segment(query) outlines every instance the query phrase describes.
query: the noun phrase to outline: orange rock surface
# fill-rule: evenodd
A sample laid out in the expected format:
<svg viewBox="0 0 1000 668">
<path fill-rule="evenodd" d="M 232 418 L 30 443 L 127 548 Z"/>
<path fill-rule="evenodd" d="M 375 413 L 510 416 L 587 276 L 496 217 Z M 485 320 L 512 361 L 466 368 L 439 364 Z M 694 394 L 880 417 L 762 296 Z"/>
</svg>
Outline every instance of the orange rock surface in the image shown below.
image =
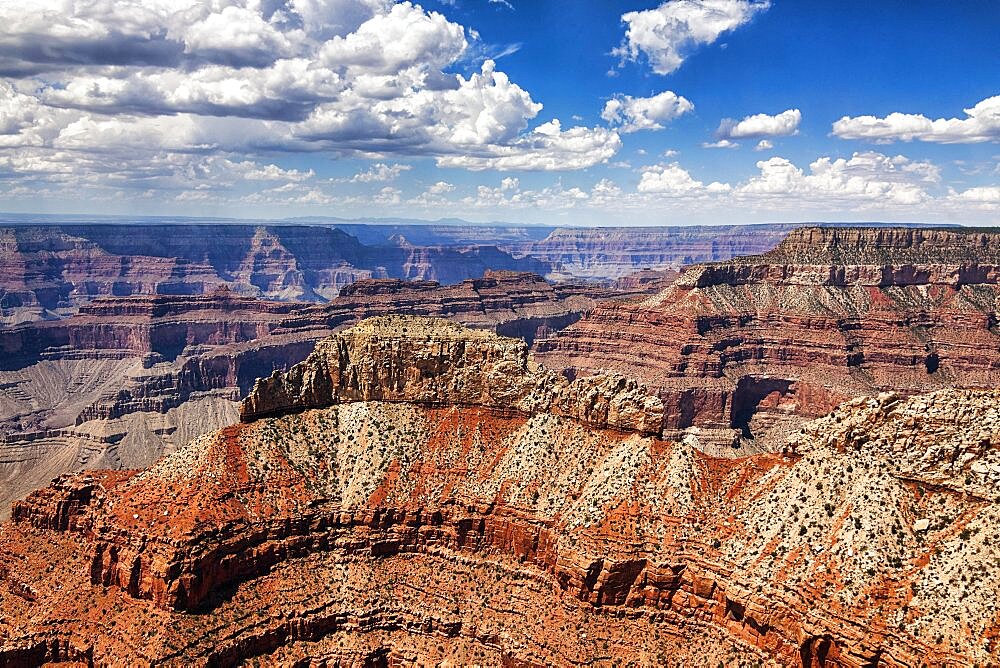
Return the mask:
<svg viewBox="0 0 1000 668">
<path fill-rule="evenodd" d="M 997 664 L 999 567 L 993 556 L 1000 534 L 995 479 L 1000 478 L 998 392 L 954 389 L 912 398 L 894 394 L 855 400 L 789 438 L 783 453 L 724 460 L 701 454 L 694 434 L 675 441 L 583 409 L 553 411 L 553 406 L 659 405 L 636 385 L 558 380 L 525 361 L 516 342 L 437 320 L 376 320 L 325 341 L 322 348 L 350 354 L 316 354 L 287 376 L 260 384 L 245 406 L 245 422 L 198 439 L 145 471 L 87 473 L 64 477 L 14 507 L 14 521 L 0 526 L 0 663 L 29 666 L 47 661 L 123 665 L 656 665 L 956 666 Z M 483 381 L 503 369 L 508 376 L 498 390 L 531 387 L 548 401 L 498 403 Z M 275 385 L 285 388 L 329 387 L 328 406 L 298 405 L 295 392 L 272 392 Z M 408 381 L 377 392 L 369 384 L 387 378 L 364 370 L 399 369 Z M 322 385 L 314 379 L 331 377 L 331 359 L 353 380 Z M 448 390 L 427 393 L 438 378 Z"/>
</svg>

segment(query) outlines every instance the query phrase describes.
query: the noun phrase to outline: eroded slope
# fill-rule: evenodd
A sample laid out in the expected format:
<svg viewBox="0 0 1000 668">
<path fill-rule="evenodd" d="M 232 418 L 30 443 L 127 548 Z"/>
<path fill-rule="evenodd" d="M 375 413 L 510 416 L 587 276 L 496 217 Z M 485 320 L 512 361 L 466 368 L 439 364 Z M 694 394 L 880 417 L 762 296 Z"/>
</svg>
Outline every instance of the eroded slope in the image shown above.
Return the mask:
<svg viewBox="0 0 1000 668">
<path fill-rule="evenodd" d="M 667 427 L 680 430 L 696 427 L 713 431 L 717 445 L 743 445 L 742 453 L 779 448 L 787 431 L 853 397 L 887 391 L 918 393 L 947 387 L 988 388 L 1000 384 L 1000 332 L 997 328 L 1000 293 L 1000 234 L 992 230 L 951 230 L 888 228 L 805 228 L 793 231 L 777 248 L 764 254 L 688 268 L 675 283 L 656 296 L 640 302 L 599 305 L 588 317 L 539 344 L 538 359 L 552 368 L 570 368 L 581 374 L 608 368 L 636 378 L 652 387 L 665 403 Z"/>
<path fill-rule="evenodd" d="M 8 661 L 38 659 L 224 665 L 263 656 L 269 663 L 309 665 L 350 661 L 528 665 L 617 664 L 737 665 L 765 659 L 784 665 L 902 666 L 996 664 L 998 508 L 991 492 L 1000 437 L 996 391 L 953 390 L 907 399 L 892 394 L 850 403 L 791 438 L 784 454 L 724 460 L 702 455 L 692 435 L 677 443 L 612 419 L 599 406 L 633 406 L 631 415 L 656 417 L 660 404 L 634 384 L 605 377 L 571 381 L 531 367 L 517 342 L 435 321 L 380 319 L 331 338 L 295 372 L 263 382 L 243 411 L 248 422 L 200 438 L 145 472 L 103 472 L 67 477 L 15 506 L 15 523 L 0 526 L 3 617 L 0 650 Z M 518 400 L 545 391 L 547 401 Z"/>
</svg>

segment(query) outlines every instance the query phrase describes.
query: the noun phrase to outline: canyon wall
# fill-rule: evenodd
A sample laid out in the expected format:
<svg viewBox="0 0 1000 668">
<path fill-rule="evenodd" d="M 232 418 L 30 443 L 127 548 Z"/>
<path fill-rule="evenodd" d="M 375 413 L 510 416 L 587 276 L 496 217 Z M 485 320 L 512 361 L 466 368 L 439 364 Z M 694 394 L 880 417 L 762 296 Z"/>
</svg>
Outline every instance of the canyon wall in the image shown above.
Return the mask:
<svg viewBox="0 0 1000 668">
<path fill-rule="evenodd" d="M 200 295 L 225 285 L 238 294 L 275 300 L 326 301 L 338 295 L 345 286 L 366 278 L 433 280 L 447 285 L 478 277 L 488 270 L 530 271 L 554 280 L 590 280 L 607 284 L 636 271 L 677 269 L 684 265 L 764 252 L 777 244 L 796 224 L 635 228 L 556 228 L 497 224 L 478 225 L 455 221 L 444 224 L 364 224 L 305 219 L 297 223 L 177 222 L 14 224 L 0 228 L 0 322 L 9 323 L 66 316 L 96 297 L 159 294 Z"/>
<path fill-rule="evenodd" d="M 486 269 L 549 272 L 551 265 L 531 258 L 516 258 L 492 245 L 467 244 L 461 247 L 417 247 L 409 245 L 366 246 L 345 232 L 322 226 L 228 224 L 140 224 L 68 225 L 23 225 L 0 228 L 0 322 L 9 323 L 65 315 L 98 296 L 156 295 L 199 295 L 224 285 L 241 295 L 284 300 L 326 301 L 335 297 L 344 286 L 364 278 L 434 279 L 447 284 L 481 276 Z"/>
<path fill-rule="evenodd" d="M 946 390 L 913 398 L 891 393 L 852 401 L 788 439 L 783 452 L 733 460 L 703 455 L 693 434 L 677 442 L 626 425 L 591 407 L 618 403 L 658 410 L 659 401 L 636 386 L 557 378 L 532 366 L 521 343 L 437 321 L 394 318 L 334 335 L 298 369 L 261 383 L 244 405 L 244 422 L 199 438 L 146 471 L 95 472 L 66 476 L 14 506 L 14 523 L 0 525 L 1 656 L 8 662 L 67 661 L 232 665 L 261 659 L 272 664 L 448 662 L 459 665 L 735 665 L 756 662 L 809 666 L 956 666 L 996 664 L 999 570 L 991 554 L 997 540 L 1000 427 L 997 390 Z M 492 383 L 516 398 L 505 405 L 494 400 Z M 518 403 L 524 391 L 549 399 Z"/>
<path fill-rule="evenodd" d="M 688 264 L 725 260 L 737 256 L 761 253 L 775 247 L 790 230 L 797 228 L 795 224 L 768 224 L 764 225 L 728 225 L 633 228 L 556 228 L 544 239 L 501 246 L 518 255 L 523 254 L 551 263 L 555 268 L 550 278 L 572 277 L 599 280 L 616 279 L 643 269 L 677 269 Z"/>
<path fill-rule="evenodd" d="M 196 436 L 229 424 L 236 419 L 236 404 L 258 379 L 289 368 L 309 355 L 318 339 L 368 317 L 399 312 L 450 318 L 468 325 L 533 340 L 574 322 L 601 298 L 619 293 L 589 285 L 549 284 L 537 275 L 489 271 L 482 277 L 446 287 L 432 281 L 408 282 L 397 279 L 366 279 L 350 285 L 340 296 L 325 304 L 274 302 L 239 296 L 224 288 L 207 295 L 100 298 L 81 307 L 77 316 L 53 321 L 32 322 L 0 330 L 0 488 L 1 518 L 8 502 L 45 483 L 55 475 L 89 466 L 138 468 L 146 466 Z"/>
<path fill-rule="evenodd" d="M 783 224 L 639 227 L 617 227 L 613 228 L 492 225 L 476 225 L 455 221 L 451 224 L 384 223 L 380 224 L 334 223 L 335 227 L 357 237 L 367 244 L 385 246 L 416 244 L 423 246 L 464 246 L 472 243 L 493 244 L 517 257 L 531 258 L 550 264 L 549 279 L 583 279 L 607 282 L 646 269 L 677 269 L 686 264 L 724 260 L 737 256 L 761 253 L 774 247 L 790 231 L 801 225 Z"/>
<path fill-rule="evenodd" d="M 686 268 L 675 282 L 655 296 L 640 301 L 602 304 L 581 321 L 538 343 L 536 357 L 542 364 L 575 375 L 610 369 L 641 380 L 664 401 L 667 429 L 713 429 L 717 445 L 737 445 L 715 451 L 737 453 L 779 446 L 784 435 L 803 419 L 822 415 L 846 399 L 886 391 L 913 393 L 948 387 L 987 388 L 1000 384 L 1000 332 L 997 328 L 1000 291 L 1000 234 L 989 230 L 878 228 L 804 228 L 793 231 L 772 252 Z"/>
</svg>

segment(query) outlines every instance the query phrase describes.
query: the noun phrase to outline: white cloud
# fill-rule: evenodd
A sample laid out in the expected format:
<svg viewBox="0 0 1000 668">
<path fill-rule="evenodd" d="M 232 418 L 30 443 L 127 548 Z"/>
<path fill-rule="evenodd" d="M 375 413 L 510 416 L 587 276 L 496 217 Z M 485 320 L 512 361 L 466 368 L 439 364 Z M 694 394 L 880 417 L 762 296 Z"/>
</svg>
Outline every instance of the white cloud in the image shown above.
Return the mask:
<svg viewBox="0 0 1000 668">
<path fill-rule="evenodd" d="M 727 139 L 722 139 L 715 142 L 703 142 L 701 147 L 712 149 L 734 149 L 739 147 L 739 143 L 733 142 Z"/>
<path fill-rule="evenodd" d="M 356 68 L 362 73 L 390 75 L 415 67 L 440 69 L 453 62 L 467 47 L 463 28 L 435 12 L 426 12 L 419 6 L 405 2 L 393 6 L 388 13 L 375 15 L 346 36 L 335 36 L 319 49 L 318 62 L 335 70 Z"/>
<path fill-rule="evenodd" d="M 576 127 L 563 131 L 557 119 L 537 127 L 529 133 L 520 136 L 504 145 L 482 145 L 473 153 L 443 156 L 437 159 L 437 164 L 442 167 L 459 167 L 475 171 L 490 169 L 501 171 L 526 170 L 573 170 L 585 168 L 609 160 L 621 147 L 621 140 L 616 132 L 602 128 Z"/>
<path fill-rule="evenodd" d="M 989 205 L 1000 205 L 1000 186 L 983 186 L 979 187 L 973 187 L 961 192 L 952 191 L 948 198 L 956 202 Z"/>
<path fill-rule="evenodd" d="M 596 205 L 615 202 L 622 194 L 622 189 L 610 179 L 604 178 L 593 186 L 590 194 L 592 202 Z"/>
<path fill-rule="evenodd" d="M 373 203 L 377 205 L 390 206 L 398 204 L 402 201 L 401 196 L 402 192 L 400 189 L 389 186 L 384 186 L 372 199 Z"/>
<path fill-rule="evenodd" d="M 452 192 L 456 189 L 456 186 L 450 183 L 443 181 L 439 181 L 429 187 L 427 192 L 433 195 L 443 195 L 447 193 Z"/>
<path fill-rule="evenodd" d="M 723 119 L 715 135 L 721 139 L 754 139 L 792 135 L 797 134 L 801 119 L 801 112 L 797 109 L 790 109 L 773 116 L 762 113 L 748 116 L 739 121 L 732 119 Z"/>
<path fill-rule="evenodd" d="M 883 118 L 873 116 L 843 117 L 834 123 L 832 129 L 834 135 L 843 139 L 859 139 L 882 143 L 915 140 L 946 144 L 996 142 L 1000 141 L 1000 95 L 982 100 L 970 109 L 964 109 L 967 118 L 941 118 L 933 120 L 923 115 L 894 112 Z"/>
<path fill-rule="evenodd" d="M 770 150 L 774 148 L 773 142 L 762 138 L 754 148 L 755 151 L 761 151 Z"/>
<path fill-rule="evenodd" d="M 601 114 L 603 119 L 623 132 L 628 133 L 644 130 L 658 130 L 663 128 L 662 123 L 668 122 L 694 109 L 694 105 L 687 99 L 669 90 L 647 98 L 636 98 L 626 95 L 617 95 L 607 102 Z"/>
<path fill-rule="evenodd" d="M 564 188 L 560 183 L 556 185 L 538 190 L 507 190 L 479 185 L 475 197 L 467 197 L 460 200 L 463 204 L 480 209 L 484 208 L 491 209 L 499 208 L 506 209 L 537 209 L 555 211 L 572 209 L 583 205 L 590 199 L 590 195 L 579 187 Z"/>
<path fill-rule="evenodd" d="M 822 157 L 810 164 L 809 174 L 782 157 L 774 157 L 756 163 L 760 173 L 734 190 L 739 195 L 774 199 L 785 198 L 792 204 L 797 201 L 825 202 L 832 206 L 842 206 L 853 202 L 879 206 L 920 204 L 930 199 L 924 184 L 936 182 L 937 168 L 929 163 L 912 161 L 902 156 L 890 157 L 876 152 L 854 153 L 851 159 Z"/>
<path fill-rule="evenodd" d="M 244 161 L 237 166 L 243 170 L 243 178 L 253 181 L 265 181 L 286 180 L 294 182 L 306 181 L 312 178 L 316 175 L 312 169 L 305 171 L 291 169 L 285 169 L 273 164 L 264 165 L 262 166 L 250 161 Z"/>
<path fill-rule="evenodd" d="M 716 182 L 706 185 L 700 181 L 695 180 L 690 174 L 677 163 L 672 163 L 668 165 L 656 165 L 643 168 L 637 190 L 642 193 L 654 193 L 671 196 L 685 196 L 715 194 L 723 193 L 731 190 L 729 185 Z"/>
<path fill-rule="evenodd" d="M 769 1 L 753 2 L 746 0 L 668 0 L 655 9 L 629 12 L 622 16 L 622 21 L 628 25 L 623 43 L 612 52 L 621 58 L 636 61 L 642 53 L 648 60 L 654 72 L 665 75 L 675 71 L 696 48 L 702 45 L 714 43 L 722 33 L 738 28 L 751 20 L 753 16 L 769 7 Z"/>
<path fill-rule="evenodd" d="M 185 165 L 198 165 L 203 156 L 215 155 L 240 165 L 262 152 L 315 152 L 380 160 L 386 169 L 357 177 L 358 181 L 388 181 L 399 175 L 388 161 L 394 156 L 433 157 L 441 164 L 472 168 L 569 170 L 592 166 L 616 154 L 621 144 L 618 134 L 605 128 L 562 128 L 556 119 L 529 129 L 543 107 L 488 60 L 468 78 L 448 72 L 467 57 L 475 32 L 412 3 L 375 0 L 90 0 L 85 3 L 38 0 L 29 12 L 0 2 L 0 70 L 8 79 L 0 81 L 0 156 L 7 178 L 56 179 L 147 191 L 155 184 L 187 184 L 186 178 L 165 178 Z M 273 165 L 243 179 L 264 179 L 282 169 L 292 181 L 304 174 Z"/>
<path fill-rule="evenodd" d="M 405 171 L 412 169 L 411 165 L 397 164 L 376 163 L 367 170 L 357 173 L 349 181 L 356 183 L 387 182 L 395 180 Z"/>
</svg>

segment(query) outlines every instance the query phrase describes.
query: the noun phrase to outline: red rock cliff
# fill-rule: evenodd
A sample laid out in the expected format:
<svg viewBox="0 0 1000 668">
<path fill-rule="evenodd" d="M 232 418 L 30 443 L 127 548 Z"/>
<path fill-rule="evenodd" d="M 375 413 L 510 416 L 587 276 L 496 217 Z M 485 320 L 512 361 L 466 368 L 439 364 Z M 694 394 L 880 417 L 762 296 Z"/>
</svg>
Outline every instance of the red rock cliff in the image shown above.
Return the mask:
<svg viewBox="0 0 1000 668">
<path fill-rule="evenodd" d="M 349 353 L 370 352 L 371 358 L 335 356 L 359 372 L 345 389 L 388 380 L 397 402 L 356 400 L 241 424 L 201 438 L 147 471 L 63 479 L 15 507 L 16 524 L 0 525 L 0 577 L 3 581 L 0 656 L 9 662 L 89 659 L 96 663 L 228 665 L 256 658 L 279 664 L 386 660 L 502 665 L 611 664 L 615 658 L 641 665 L 738 663 L 750 659 L 787 665 L 842 666 L 990 665 L 999 659 L 996 592 L 1000 577 L 991 546 L 999 539 L 995 487 L 1000 436 L 996 391 L 948 391 L 909 399 L 890 394 L 848 403 L 827 419 L 809 426 L 787 444 L 788 454 L 722 461 L 699 453 L 690 437 L 679 443 L 553 413 L 566 386 L 552 381 L 553 397 L 529 411 L 471 404 L 492 392 L 471 374 L 474 361 L 486 376 L 536 377 L 518 347 L 498 337 L 419 320 L 394 322 L 380 333 L 363 328 L 334 339 Z M 425 403 L 437 377 L 448 402 Z M 281 386 L 301 388 L 305 374 L 291 374 Z M 577 400 L 603 396 L 597 389 Z"/>
<path fill-rule="evenodd" d="M 946 387 L 991 387 L 1000 382 L 1000 332 L 997 328 L 1000 266 L 1000 234 L 991 231 L 875 228 L 807 228 L 794 231 L 772 252 L 721 263 L 689 267 L 674 284 L 656 296 L 640 302 L 602 304 L 580 322 L 539 344 L 537 358 L 548 367 L 585 373 L 608 368 L 643 380 L 664 400 L 668 428 L 698 427 L 730 430 L 753 447 L 774 447 L 796 420 L 825 413 L 842 400 L 886 390 L 917 392 Z"/>
</svg>

